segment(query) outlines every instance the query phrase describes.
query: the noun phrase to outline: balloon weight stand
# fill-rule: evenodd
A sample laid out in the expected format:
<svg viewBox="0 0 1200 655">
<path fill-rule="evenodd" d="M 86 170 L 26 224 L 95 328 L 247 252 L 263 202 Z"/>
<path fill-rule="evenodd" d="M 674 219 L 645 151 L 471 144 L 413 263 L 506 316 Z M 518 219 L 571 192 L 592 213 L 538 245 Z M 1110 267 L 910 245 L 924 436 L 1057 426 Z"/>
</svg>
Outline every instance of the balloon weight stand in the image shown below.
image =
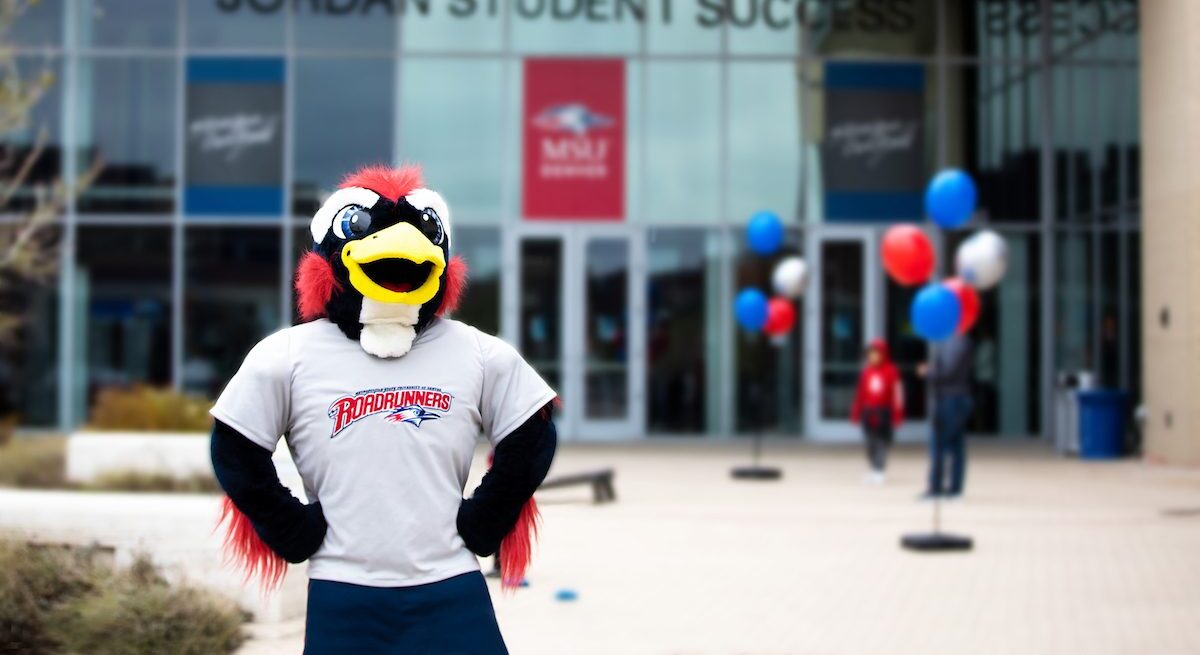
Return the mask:
<svg viewBox="0 0 1200 655">
<path fill-rule="evenodd" d="M 919 552 L 961 552 L 973 550 L 973 540 L 970 536 L 950 534 L 942 532 L 940 528 L 941 502 L 940 498 L 934 498 L 933 530 L 929 532 L 905 534 L 901 538 L 901 544 L 904 549 Z"/>
</svg>

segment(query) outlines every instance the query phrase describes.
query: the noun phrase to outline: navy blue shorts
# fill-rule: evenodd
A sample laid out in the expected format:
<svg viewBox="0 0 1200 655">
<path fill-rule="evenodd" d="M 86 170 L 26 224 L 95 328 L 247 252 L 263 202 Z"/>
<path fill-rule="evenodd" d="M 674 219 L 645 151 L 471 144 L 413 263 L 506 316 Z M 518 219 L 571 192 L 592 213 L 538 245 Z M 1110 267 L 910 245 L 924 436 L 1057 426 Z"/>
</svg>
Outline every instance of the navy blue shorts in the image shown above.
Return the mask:
<svg viewBox="0 0 1200 655">
<path fill-rule="evenodd" d="M 443 581 L 410 587 L 380 588 L 321 580 L 310 580 L 304 655 L 410 655 L 507 655 L 507 650 L 499 630 L 488 589 L 481 572 L 469 572 Z"/>
</svg>

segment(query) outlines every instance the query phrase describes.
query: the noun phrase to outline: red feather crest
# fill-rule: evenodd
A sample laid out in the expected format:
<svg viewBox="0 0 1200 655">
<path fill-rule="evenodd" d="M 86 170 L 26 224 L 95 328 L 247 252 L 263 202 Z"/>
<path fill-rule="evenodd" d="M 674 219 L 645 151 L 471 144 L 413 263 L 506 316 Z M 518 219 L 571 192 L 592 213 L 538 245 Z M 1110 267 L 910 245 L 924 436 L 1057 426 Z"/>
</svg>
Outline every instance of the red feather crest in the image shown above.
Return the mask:
<svg viewBox="0 0 1200 655">
<path fill-rule="evenodd" d="M 423 187 L 421 167 L 408 165 L 397 168 L 379 165 L 366 167 L 346 176 L 342 182 L 339 188 L 359 187 L 368 189 L 395 202 L 400 198 L 408 195 L 414 190 Z"/>
</svg>

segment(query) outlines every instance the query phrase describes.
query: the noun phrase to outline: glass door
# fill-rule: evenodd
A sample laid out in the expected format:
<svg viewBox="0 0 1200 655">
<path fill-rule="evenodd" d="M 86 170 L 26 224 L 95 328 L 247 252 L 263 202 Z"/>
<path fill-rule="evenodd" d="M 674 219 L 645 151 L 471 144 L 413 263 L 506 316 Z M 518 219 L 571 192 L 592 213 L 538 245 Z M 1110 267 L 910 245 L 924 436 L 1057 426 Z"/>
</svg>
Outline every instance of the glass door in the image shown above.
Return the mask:
<svg viewBox="0 0 1200 655">
<path fill-rule="evenodd" d="M 816 440 L 843 441 L 861 439 L 860 428 L 848 421 L 866 344 L 876 338 L 883 338 L 888 344 L 902 379 L 905 395 L 905 421 L 896 437 L 905 440 L 920 440 L 928 435 L 928 404 L 925 384 L 916 374 L 917 366 L 928 358 L 927 344 L 914 333 L 909 316 L 909 306 L 918 289 L 902 287 L 889 280 L 883 270 L 877 249 L 884 230 L 868 227 L 822 227 L 815 230 L 808 243 L 807 254 L 813 279 L 811 296 L 806 304 L 805 359 L 805 412 L 806 432 Z M 930 235 L 936 250 L 940 250 L 937 235 Z"/>
<path fill-rule="evenodd" d="M 823 228 L 815 229 L 807 244 L 807 254 L 814 281 L 810 287 L 812 296 L 806 304 L 805 357 L 806 364 L 805 405 L 807 432 L 814 440 L 841 441 L 861 438 L 860 432 L 849 420 L 865 343 L 879 334 L 881 279 L 872 230 L 868 228 Z"/>
<path fill-rule="evenodd" d="M 506 335 L 516 333 L 513 342 L 529 362 L 558 392 L 563 403 L 558 420 L 560 438 L 592 440 L 628 439 L 644 434 L 645 360 L 645 325 L 634 317 L 644 315 L 644 248 L 625 226 L 534 226 L 518 229 L 511 251 L 517 262 L 517 275 L 510 281 L 505 312 Z"/>
</svg>

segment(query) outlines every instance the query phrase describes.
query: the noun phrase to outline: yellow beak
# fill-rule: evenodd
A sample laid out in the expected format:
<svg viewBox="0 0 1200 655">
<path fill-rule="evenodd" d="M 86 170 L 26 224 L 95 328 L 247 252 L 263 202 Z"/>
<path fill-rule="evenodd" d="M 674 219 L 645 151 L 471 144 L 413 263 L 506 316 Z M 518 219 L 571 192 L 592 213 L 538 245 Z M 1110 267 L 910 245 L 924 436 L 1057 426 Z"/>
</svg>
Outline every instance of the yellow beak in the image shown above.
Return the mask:
<svg viewBox="0 0 1200 655">
<path fill-rule="evenodd" d="M 431 242 L 413 224 L 399 223 L 362 239 L 349 242 L 342 249 L 341 258 L 348 270 L 351 285 L 365 297 L 384 303 L 398 303 L 414 305 L 423 305 L 433 298 L 439 290 L 440 278 L 446 266 L 445 258 L 442 250 Z M 364 271 L 364 267 L 371 268 L 371 264 L 386 263 L 394 259 L 396 264 L 407 264 L 417 268 L 428 263 L 428 276 L 408 291 L 398 291 L 384 287 Z"/>
</svg>

